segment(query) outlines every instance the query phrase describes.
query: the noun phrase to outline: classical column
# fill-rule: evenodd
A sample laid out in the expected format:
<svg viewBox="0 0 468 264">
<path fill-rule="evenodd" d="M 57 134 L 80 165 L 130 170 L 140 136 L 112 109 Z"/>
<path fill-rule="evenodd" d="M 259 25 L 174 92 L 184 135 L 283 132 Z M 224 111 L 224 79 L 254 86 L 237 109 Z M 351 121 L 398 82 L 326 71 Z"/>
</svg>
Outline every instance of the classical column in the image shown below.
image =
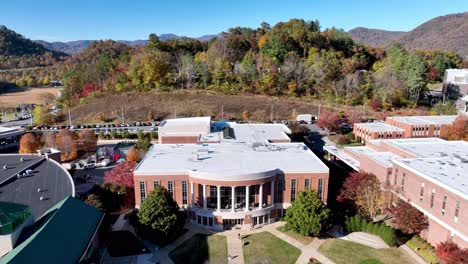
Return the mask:
<svg viewBox="0 0 468 264">
<path fill-rule="evenodd" d="M 201 185 L 203 186 L 203 208 L 206 209 L 207 207 L 206 191 L 206 186 L 205 184 Z"/>
<path fill-rule="evenodd" d="M 194 207 L 194 199 L 195 201 L 194 196 L 194 183 L 192 180 L 190 183 L 191 202 L 191 207 Z"/>
<path fill-rule="evenodd" d="M 275 182 L 274 180 L 270 182 L 270 186 L 271 188 L 270 193 L 270 197 L 271 205 L 274 205 L 274 194 Z"/>
<path fill-rule="evenodd" d="M 246 186 L 246 190 L 245 191 L 246 195 L 245 199 L 246 203 L 245 211 L 249 211 L 249 187 L 251 186 Z"/>
<path fill-rule="evenodd" d="M 232 186 L 231 189 L 231 211 L 234 212 L 235 210 L 235 186 Z"/>
<path fill-rule="evenodd" d="M 262 208 L 263 206 L 263 184 L 264 183 L 260 184 L 259 191 L 259 208 Z"/>
<path fill-rule="evenodd" d="M 217 186 L 217 211 L 220 212 L 221 212 L 221 186 Z"/>
</svg>

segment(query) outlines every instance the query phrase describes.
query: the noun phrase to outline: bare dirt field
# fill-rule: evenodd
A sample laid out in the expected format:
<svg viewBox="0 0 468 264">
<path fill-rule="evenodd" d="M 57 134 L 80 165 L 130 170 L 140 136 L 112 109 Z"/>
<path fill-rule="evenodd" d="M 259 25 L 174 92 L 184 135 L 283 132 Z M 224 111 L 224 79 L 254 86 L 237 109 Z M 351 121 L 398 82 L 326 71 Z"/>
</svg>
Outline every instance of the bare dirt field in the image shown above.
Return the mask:
<svg viewBox="0 0 468 264">
<path fill-rule="evenodd" d="M 4 107 L 15 107 L 21 104 L 43 104 L 58 97 L 58 95 L 60 88 L 45 87 L 47 88 L 18 88 L 13 91 L 13 90 L 8 91 L 0 95 L 0 104 Z"/>
<path fill-rule="evenodd" d="M 273 120 L 289 120 L 294 109 L 299 114 L 308 113 L 317 115 L 319 104 L 321 105 L 321 110 L 330 109 L 337 111 L 343 110 L 346 111 L 349 107 L 341 106 L 331 106 L 319 101 L 312 99 L 300 98 L 278 97 L 255 95 L 232 95 L 220 94 L 207 91 L 200 91 L 187 90 L 183 91 L 161 92 L 153 92 L 112 95 L 106 95 L 99 98 L 90 99 L 88 103 L 79 105 L 72 109 L 71 113 L 73 121 L 81 124 L 86 123 L 103 122 L 97 119 L 99 115 L 110 122 L 114 122 L 118 123 L 122 122 L 122 110 L 124 114 L 125 122 L 136 121 L 146 121 L 149 111 L 157 121 L 165 118 L 197 116 L 211 116 L 219 118 L 222 107 L 224 108 L 224 117 L 229 119 L 234 118 L 241 119 L 243 111 L 248 111 L 251 116 L 250 120 L 263 121 L 269 121 L 271 117 L 271 109 L 273 105 Z"/>
</svg>

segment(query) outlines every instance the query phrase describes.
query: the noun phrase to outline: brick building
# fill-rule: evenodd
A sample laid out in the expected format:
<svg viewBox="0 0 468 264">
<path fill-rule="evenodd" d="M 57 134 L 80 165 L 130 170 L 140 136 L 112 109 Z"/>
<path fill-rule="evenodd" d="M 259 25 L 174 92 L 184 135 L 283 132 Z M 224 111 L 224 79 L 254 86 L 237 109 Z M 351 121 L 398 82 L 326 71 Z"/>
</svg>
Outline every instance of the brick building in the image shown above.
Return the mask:
<svg viewBox="0 0 468 264">
<path fill-rule="evenodd" d="M 283 214 L 285 209 L 290 205 L 299 191 L 309 188 L 316 190 L 325 203 L 327 197 L 329 170 L 303 143 L 290 143 L 286 133 L 290 132 L 286 126 L 277 124 L 240 124 L 197 119 L 197 126 L 203 122 L 209 122 L 209 133 L 194 135 L 198 140 L 193 143 L 180 142 L 176 144 L 157 144 L 152 147 L 134 171 L 134 178 L 136 207 L 140 206 L 145 197 L 157 186 L 164 186 L 180 206 L 188 211 L 192 222 L 209 228 L 220 229 L 236 226 L 243 228 L 270 223 Z M 161 141 L 173 143 L 175 139 L 167 136 Z M 166 130 L 171 128 L 168 121 Z M 193 120 L 188 120 L 189 125 Z"/>
<path fill-rule="evenodd" d="M 441 116 L 395 116 L 386 118 L 385 122 L 355 123 L 353 127 L 353 134 L 363 142 L 374 139 L 386 139 L 409 138 L 434 137 L 439 137 L 443 125 L 453 124 L 458 115 L 443 115 Z"/>
<path fill-rule="evenodd" d="M 328 146 L 324 147 L 332 159 L 337 158 L 357 170 L 375 174 L 382 184 L 382 188 L 389 191 L 392 195 L 392 199 L 404 199 L 427 216 L 429 220 L 429 228 L 420 234 L 433 245 L 446 240 L 452 240 L 462 247 L 468 248 L 468 141 L 447 141 L 437 138 L 409 138 L 407 139 L 386 139 L 368 140 L 365 147 L 347 147 L 342 150 Z"/>
</svg>

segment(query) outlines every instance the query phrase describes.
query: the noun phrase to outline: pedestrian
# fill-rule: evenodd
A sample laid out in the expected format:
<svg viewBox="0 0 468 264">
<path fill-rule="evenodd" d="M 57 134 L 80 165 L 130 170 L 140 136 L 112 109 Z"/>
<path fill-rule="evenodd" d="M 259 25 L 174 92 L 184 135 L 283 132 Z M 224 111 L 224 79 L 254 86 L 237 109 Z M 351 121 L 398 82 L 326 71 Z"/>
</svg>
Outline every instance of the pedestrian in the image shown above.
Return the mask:
<svg viewBox="0 0 468 264">
<path fill-rule="evenodd" d="M 238 239 L 241 239 L 241 236 L 239 232 L 238 235 Z"/>
<path fill-rule="evenodd" d="M 228 257 L 228 261 L 231 261 L 232 259 L 232 258 L 229 253 Z"/>
</svg>

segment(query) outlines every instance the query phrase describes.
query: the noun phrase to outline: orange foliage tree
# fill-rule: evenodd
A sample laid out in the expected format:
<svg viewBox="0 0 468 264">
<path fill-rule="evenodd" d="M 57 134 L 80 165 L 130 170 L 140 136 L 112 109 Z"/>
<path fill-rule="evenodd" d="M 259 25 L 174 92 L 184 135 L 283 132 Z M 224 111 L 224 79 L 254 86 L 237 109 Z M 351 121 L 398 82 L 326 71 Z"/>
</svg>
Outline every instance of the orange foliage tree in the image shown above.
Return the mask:
<svg viewBox="0 0 468 264">
<path fill-rule="evenodd" d="M 463 140 L 468 141 L 468 118 L 466 117 L 460 116 L 456 118 L 456 120 L 450 125 L 446 125 L 442 126 L 441 131 L 441 137 L 448 140 Z"/>
<path fill-rule="evenodd" d="M 20 144 L 19 153 L 24 154 L 32 153 L 36 153 L 36 150 L 40 148 L 41 144 L 39 139 L 38 138 L 34 133 L 27 133 L 23 135 L 20 140 Z"/>
<path fill-rule="evenodd" d="M 137 150 L 134 147 L 130 149 L 126 157 L 126 160 L 130 162 L 137 162 L 139 159 L 139 155 Z"/>
<path fill-rule="evenodd" d="M 96 150 L 97 142 L 97 138 L 94 131 L 90 129 L 85 129 L 87 130 L 81 130 L 78 135 L 79 139 L 79 142 L 80 150 L 88 152 L 91 152 Z"/>
<path fill-rule="evenodd" d="M 45 147 L 57 148 L 56 147 L 56 135 L 52 132 L 46 132 L 42 134 L 41 139 L 42 142 Z"/>
<path fill-rule="evenodd" d="M 64 161 L 70 161 L 76 159 L 78 156 L 77 140 L 78 138 L 76 134 L 72 131 L 63 129 L 57 134 L 56 139 L 56 145 L 58 149 L 62 152 L 61 156 L 61 160 Z"/>
</svg>

